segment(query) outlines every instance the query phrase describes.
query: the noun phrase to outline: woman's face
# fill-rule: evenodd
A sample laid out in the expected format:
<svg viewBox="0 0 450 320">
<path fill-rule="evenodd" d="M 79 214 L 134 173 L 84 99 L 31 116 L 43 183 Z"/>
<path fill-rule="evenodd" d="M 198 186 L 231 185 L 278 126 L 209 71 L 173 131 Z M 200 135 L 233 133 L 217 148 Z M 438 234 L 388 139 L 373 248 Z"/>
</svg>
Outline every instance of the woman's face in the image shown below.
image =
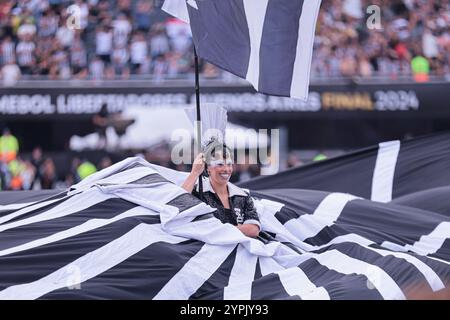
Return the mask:
<svg viewBox="0 0 450 320">
<path fill-rule="evenodd" d="M 210 179 L 212 184 L 221 185 L 227 184 L 230 178 L 233 171 L 233 166 L 231 158 L 215 157 L 219 160 L 213 160 L 208 166 L 208 171 Z"/>
</svg>

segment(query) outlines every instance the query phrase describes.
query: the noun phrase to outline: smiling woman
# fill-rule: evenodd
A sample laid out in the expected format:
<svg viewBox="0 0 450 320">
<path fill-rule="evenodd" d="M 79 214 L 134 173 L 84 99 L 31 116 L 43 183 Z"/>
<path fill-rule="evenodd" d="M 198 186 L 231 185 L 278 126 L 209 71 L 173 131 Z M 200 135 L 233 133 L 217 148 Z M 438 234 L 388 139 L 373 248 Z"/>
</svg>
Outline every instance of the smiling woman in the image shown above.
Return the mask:
<svg viewBox="0 0 450 320">
<path fill-rule="evenodd" d="M 218 210 L 213 214 L 224 223 L 229 223 L 234 225 L 243 233 L 247 236 L 256 238 L 260 230 L 260 222 L 253 201 L 248 193 L 229 182 L 233 169 L 233 163 L 230 149 L 224 144 L 212 141 L 206 148 L 205 152 L 198 155 L 194 162 L 191 172 L 182 186 L 187 192 L 191 193 L 200 198 L 212 207 Z M 202 197 L 200 197 L 196 183 L 200 174 L 204 171 L 205 167 L 209 179 L 204 180 L 203 191 Z"/>
</svg>

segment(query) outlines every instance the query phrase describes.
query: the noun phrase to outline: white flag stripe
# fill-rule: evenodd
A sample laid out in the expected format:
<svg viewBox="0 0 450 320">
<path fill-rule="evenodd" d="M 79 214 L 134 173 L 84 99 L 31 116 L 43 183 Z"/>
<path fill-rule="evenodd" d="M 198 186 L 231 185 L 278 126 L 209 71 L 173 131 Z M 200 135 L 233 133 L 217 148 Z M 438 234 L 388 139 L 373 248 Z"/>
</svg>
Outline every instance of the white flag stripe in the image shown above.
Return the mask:
<svg viewBox="0 0 450 320">
<path fill-rule="evenodd" d="M 177 197 L 187 193 L 186 191 L 180 187 L 175 186 L 170 183 L 164 182 L 159 182 L 161 183 L 152 184 L 151 192 L 149 192 L 149 187 L 146 185 L 136 185 L 132 184 L 126 185 L 117 185 L 98 188 L 106 194 L 110 194 L 115 196 L 146 207 L 158 212 L 163 210 L 165 204 Z M 128 191 L 132 189 L 132 193 Z"/>
<path fill-rule="evenodd" d="M 14 228 L 34 223 L 40 222 L 65 216 L 72 214 L 90 207 L 96 204 L 111 198 L 114 196 L 104 194 L 95 189 L 91 189 L 86 191 L 85 191 L 83 195 L 77 195 L 73 196 L 60 204 L 54 207 L 49 210 L 37 215 L 31 217 L 16 221 L 0 225 L 0 232 Z"/>
<path fill-rule="evenodd" d="M 265 276 L 272 273 L 276 273 L 283 270 L 286 269 L 276 262 L 273 258 L 269 257 L 260 257 L 259 260 L 260 267 L 262 276 Z"/>
<path fill-rule="evenodd" d="M 178 171 L 168 168 L 153 164 L 149 164 L 149 166 L 163 177 L 169 181 L 179 186 L 182 186 L 189 174 L 188 172 L 182 172 Z"/>
<path fill-rule="evenodd" d="M 260 63 L 260 49 L 261 43 L 264 24 L 264 19 L 266 12 L 269 0 L 245 0 L 243 2 L 248 25 L 249 29 L 250 43 L 250 56 L 248 68 L 246 78 L 257 90 L 259 85 Z"/>
<path fill-rule="evenodd" d="M 35 202 L 21 203 L 15 203 L 7 205 L 0 205 L 0 212 L 3 211 L 16 210 L 32 204 L 38 201 L 33 201 Z"/>
<path fill-rule="evenodd" d="M 40 202 L 30 206 L 11 213 L 5 216 L 1 217 L 0 218 L 0 225 L 8 221 L 27 213 L 38 209 L 51 204 L 60 200 L 62 199 L 54 199 L 52 200 L 51 200 Z"/>
<path fill-rule="evenodd" d="M 254 200 L 259 216 L 261 224 L 264 225 L 264 230 L 276 234 L 275 239 L 282 242 L 290 242 L 293 244 L 295 244 L 300 251 L 306 250 L 307 251 L 311 250 L 312 246 L 307 243 L 300 240 L 289 231 L 274 215 L 275 213 L 279 211 L 278 207 L 275 202 L 263 200 Z M 271 202 L 275 204 L 275 206 L 271 204 Z"/>
<path fill-rule="evenodd" d="M 329 223 L 335 222 L 339 217 L 347 203 L 354 200 L 361 199 L 361 198 L 350 194 L 338 193 L 331 193 L 326 197 L 322 200 L 318 207 L 314 210 L 313 216 Z"/>
<path fill-rule="evenodd" d="M 450 262 L 442 259 L 430 256 L 427 256 L 428 259 L 434 260 L 445 264 L 450 265 Z M 448 279 L 444 279 L 447 280 L 448 282 Z"/>
<path fill-rule="evenodd" d="M 124 171 L 115 173 L 112 175 L 96 181 L 91 183 L 90 187 L 96 184 L 100 185 L 115 184 L 127 184 L 152 174 L 157 174 L 156 170 L 146 167 L 137 167 Z"/>
<path fill-rule="evenodd" d="M 348 242 L 355 243 L 367 249 L 375 252 L 383 256 L 393 256 L 400 259 L 404 259 L 411 264 L 425 277 L 431 288 L 435 291 L 439 290 L 445 287 L 444 283 L 436 273 L 427 265 L 420 260 L 413 256 L 402 252 L 398 252 L 387 250 L 370 247 L 374 242 L 359 235 L 351 233 L 353 234 L 348 234 L 334 238 L 328 243 L 320 246 L 316 246 L 313 250 L 319 250 L 333 244 L 343 243 Z"/>
<path fill-rule="evenodd" d="M 1 250 L 0 251 L 0 256 L 3 256 L 35 248 L 76 236 L 83 233 L 97 229 L 120 220 L 131 217 L 150 215 L 158 215 L 158 213 L 154 212 L 142 207 L 136 207 L 120 214 L 110 219 L 92 219 L 85 222 L 77 226 L 71 228 L 51 235 L 43 238 L 38 239 L 13 247 Z"/>
<path fill-rule="evenodd" d="M 235 260 L 230 276 L 228 286 L 224 288 L 224 300 L 251 300 L 251 294 L 252 282 L 254 278 L 256 268 L 257 260 L 257 256 L 251 254 L 241 245 L 239 245 L 237 251 Z"/>
<path fill-rule="evenodd" d="M 293 234 L 302 241 L 316 235 L 326 226 L 331 226 L 339 217 L 346 204 L 349 202 L 360 198 L 349 194 L 339 193 L 332 193 L 325 197 L 316 209 L 313 215 L 305 214 L 296 219 L 291 219 L 283 225 Z"/>
<path fill-rule="evenodd" d="M 313 50 L 316 23 L 319 11 L 321 0 L 304 0 L 302 12 L 299 25 L 296 59 L 293 68 L 293 73 L 290 94 L 292 98 L 299 98 L 297 99 L 307 100 L 309 88 L 310 73 Z"/>
<path fill-rule="evenodd" d="M 203 284 L 220 266 L 234 249 L 234 245 L 220 246 L 205 244 L 195 256 L 191 258 L 175 276 L 170 279 L 167 283 L 154 298 L 156 300 L 165 300 L 169 299 L 174 300 L 186 300 L 198 290 Z"/>
<path fill-rule="evenodd" d="M 379 144 L 378 152 L 372 181 L 371 198 L 372 201 L 384 202 L 388 202 L 392 200 L 392 195 L 395 169 L 400 148 L 400 141 L 396 141 L 384 142 Z"/>
<path fill-rule="evenodd" d="M 398 251 L 407 252 L 407 249 L 404 247 L 398 244 L 388 241 L 383 241 L 381 244 L 381 246 L 393 251 Z"/>
<path fill-rule="evenodd" d="M 395 300 L 402 299 L 404 301 L 405 297 L 402 291 L 394 280 L 383 270 L 377 266 L 365 262 L 357 259 L 352 258 L 336 250 L 331 250 L 314 256 L 315 259 L 321 264 L 332 270 L 345 274 L 353 274 L 353 273 L 365 275 L 374 287 L 377 289 L 384 299 Z"/>
<path fill-rule="evenodd" d="M 48 293 L 61 288 L 73 286 L 88 280 L 110 269 L 152 244 L 156 242 L 162 241 L 175 244 L 184 241 L 185 239 L 169 235 L 161 230 L 159 225 L 154 225 L 140 224 L 125 234 L 102 247 L 91 252 L 52 273 L 45 277 L 33 282 L 9 287 L 0 292 L 0 299 L 13 300 L 23 300 L 36 299 Z M 75 280 L 73 276 L 69 271 L 78 269 L 80 278 Z"/>
<path fill-rule="evenodd" d="M 98 183 L 126 183 L 134 181 L 153 173 L 157 173 L 153 169 L 145 167 L 138 167 L 117 173 L 110 177 L 105 178 L 95 182 Z M 8 221 L 18 217 L 27 213 L 38 209 L 53 203 L 59 201 L 64 198 L 43 201 L 31 206 L 17 211 L 0 218 L 0 224 L 3 224 Z"/>
<path fill-rule="evenodd" d="M 68 215 L 85 209 L 108 199 L 119 197 L 113 193 L 107 193 L 104 191 L 113 190 L 119 188 L 126 189 L 127 187 L 132 188 L 136 188 L 136 186 L 126 185 L 101 187 L 85 190 L 85 193 L 81 201 L 78 194 L 76 194 L 62 203 L 47 211 L 35 216 L 10 223 L 6 223 L 0 226 L 0 232 L 13 228 L 33 223 L 35 223 Z M 120 172 L 110 177 L 97 181 L 97 183 L 118 183 L 118 181 L 123 181 L 123 183 L 131 182 L 149 175 L 156 172 L 149 168 L 139 167 L 128 170 L 130 174 L 125 174 L 128 172 Z M 154 189 L 152 193 L 158 201 L 171 200 L 170 196 L 178 195 L 182 193 L 180 188 L 166 187 L 169 183 L 161 183 L 159 187 Z M 28 207 L 7 216 L 9 220 L 37 208 L 44 203 L 40 203 L 35 206 Z M 58 200 L 52 200 L 46 203 L 49 204 Z M 138 194 L 140 190 L 136 190 L 135 193 Z M 144 189 L 145 185 L 141 187 Z"/>
<path fill-rule="evenodd" d="M 273 215 L 274 215 L 282 209 L 285 205 L 282 203 L 270 200 L 264 199 L 259 200 L 255 199 L 254 198 L 255 204 L 256 205 L 260 205 L 262 210 L 263 209 L 266 212 L 270 213 Z"/>
<path fill-rule="evenodd" d="M 446 221 L 440 223 L 430 234 L 422 236 L 419 241 L 416 242 L 412 245 L 405 245 L 406 249 L 417 253 L 422 255 L 426 255 L 434 253 L 439 250 L 442 246 L 446 239 L 450 239 L 450 222 Z"/>
<path fill-rule="evenodd" d="M 277 273 L 283 286 L 287 293 L 291 296 L 297 295 L 301 297 L 300 298 L 308 300 L 310 299 L 319 300 L 329 300 L 330 296 L 324 287 L 318 287 L 313 283 L 310 280 L 302 270 L 294 267 L 278 272 Z"/>
</svg>

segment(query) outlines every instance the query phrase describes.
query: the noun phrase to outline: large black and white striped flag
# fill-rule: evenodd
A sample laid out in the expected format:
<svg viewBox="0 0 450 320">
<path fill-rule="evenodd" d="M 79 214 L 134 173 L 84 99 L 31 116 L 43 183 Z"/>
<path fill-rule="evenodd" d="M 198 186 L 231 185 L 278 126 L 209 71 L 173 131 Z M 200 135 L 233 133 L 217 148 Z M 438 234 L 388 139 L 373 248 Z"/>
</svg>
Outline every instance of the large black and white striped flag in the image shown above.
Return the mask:
<svg viewBox="0 0 450 320">
<path fill-rule="evenodd" d="M 315 28 L 321 0 L 166 0 L 163 9 L 172 15 L 190 24 L 194 42 L 199 56 L 223 69 L 249 81 L 257 91 L 267 94 L 291 97 L 306 100 L 308 93 L 310 67 L 312 55 Z"/>
<path fill-rule="evenodd" d="M 188 174 L 156 166 L 136 158 L 129 158 L 89 177 L 65 192 L 40 199 L 36 194 L 24 194 L 23 198 L 0 193 L 0 299 L 320 299 L 406 299 L 418 285 L 427 292 L 440 291 L 450 281 L 450 210 L 448 156 L 449 135 L 439 135 L 410 141 L 401 146 L 388 144 L 388 156 L 378 150 L 377 160 L 372 162 L 388 169 L 395 164 L 401 182 L 411 185 L 409 192 L 386 203 L 365 199 L 361 196 L 341 192 L 295 189 L 280 189 L 251 191 L 261 222 L 262 230 L 271 236 L 269 243 L 246 237 L 234 226 L 222 223 L 211 215 L 213 209 L 179 187 Z M 336 173 L 346 171 L 350 185 L 358 166 L 373 173 L 375 169 L 360 158 L 364 150 L 331 163 Z M 444 177 L 439 183 L 430 185 L 425 178 Z M 316 172 L 314 166 L 304 169 Z M 433 151 L 422 157 L 425 150 Z"/>
</svg>

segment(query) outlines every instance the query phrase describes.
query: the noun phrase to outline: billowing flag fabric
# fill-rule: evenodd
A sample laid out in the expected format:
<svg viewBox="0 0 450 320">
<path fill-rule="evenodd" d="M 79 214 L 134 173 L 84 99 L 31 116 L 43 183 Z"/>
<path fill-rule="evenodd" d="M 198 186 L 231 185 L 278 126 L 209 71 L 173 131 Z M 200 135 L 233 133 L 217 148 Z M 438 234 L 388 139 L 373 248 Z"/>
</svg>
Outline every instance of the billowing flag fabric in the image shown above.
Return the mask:
<svg viewBox="0 0 450 320">
<path fill-rule="evenodd" d="M 190 24 L 195 46 L 200 57 L 238 76 L 248 80 L 254 87 L 258 91 L 266 94 L 291 97 L 306 100 L 308 95 L 309 78 L 315 28 L 321 0 L 166 0 L 163 9 L 172 15 Z"/>
<path fill-rule="evenodd" d="M 260 219 L 265 241 L 244 236 L 235 226 L 222 223 L 212 215 L 214 209 L 187 193 L 180 186 L 188 174 L 156 166 L 138 158 L 130 158 L 96 173 L 64 192 L 48 193 L 0 193 L 0 299 L 406 299 L 419 287 L 427 292 L 441 291 L 447 285 L 450 278 L 450 173 L 447 167 L 450 135 L 443 134 L 402 142 L 385 144 L 323 162 L 324 177 L 315 165 L 304 168 L 304 176 L 310 170 L 320 182 L 334 170 L 342 185 L 360 183 L 362 191 L 351 194 L 339 189 L 337 183 L 331 181 L 329 191 L 301 189 L 291 185 L 284 189 L 278 181 L 271 189 L 251 190 Z M 360 194 L 364 192 L 363 176 L 373 181 L 374 167 L 388 168 L 394 161 L 380 158 L 380 147 L 396 145 L 396 156 L 391 201 L 373 201 Z M 364 153 L 376 164 L 372 167 L 362 158 Z M 395 190 L 402 183 L 409 186 L 399 193 Z M 347 179 L 344 174 L 345 168 L 349 169 Z M 289 175 L 282 175 L 288 181 Z"/>
<path fill-rule="evenodd" d="M 261 177 L 241 183 L 240 186 L 254 190 L 263 189 L 298 188 L 335 192 L 344 192 L 380 202 L 388 202 L 404 196 L 419 195 L 432 189 L 449 186 L 450 176 L 450 133 L 445 132 L 403 141 L 388 141 L 338 157 L 285 171 L 275 175 Z M 438 188 L 433 191 L 438 192 Z"/>
</svg>

